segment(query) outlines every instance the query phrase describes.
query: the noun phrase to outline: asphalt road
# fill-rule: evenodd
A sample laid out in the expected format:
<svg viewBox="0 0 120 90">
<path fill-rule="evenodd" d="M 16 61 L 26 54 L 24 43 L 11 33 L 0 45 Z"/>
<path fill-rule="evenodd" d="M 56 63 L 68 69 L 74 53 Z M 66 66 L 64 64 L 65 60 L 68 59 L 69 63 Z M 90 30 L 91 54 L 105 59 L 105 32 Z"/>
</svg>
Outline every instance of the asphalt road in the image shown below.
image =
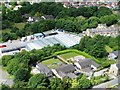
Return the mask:
<svg viewBox="0 0 120 90">
<path fill-rule="evenodd" d="M 9 76 L 7 72 L 5 71 L 0 67 L 0 84 L 3 84 L 1 83 L 6 84 L 8 85 L 11 86 L 13 85 L 13 80 L 9 78 Z"/>
<path fill-rule="evenodd" d="M 117 78 L 116 78 L 112 80 L 101 84 L 93 87 L 94 88 L 107 88 L 118 85 L 119 83 L 120 85 L 120 77 L 119 77 Z"/>
</svg>

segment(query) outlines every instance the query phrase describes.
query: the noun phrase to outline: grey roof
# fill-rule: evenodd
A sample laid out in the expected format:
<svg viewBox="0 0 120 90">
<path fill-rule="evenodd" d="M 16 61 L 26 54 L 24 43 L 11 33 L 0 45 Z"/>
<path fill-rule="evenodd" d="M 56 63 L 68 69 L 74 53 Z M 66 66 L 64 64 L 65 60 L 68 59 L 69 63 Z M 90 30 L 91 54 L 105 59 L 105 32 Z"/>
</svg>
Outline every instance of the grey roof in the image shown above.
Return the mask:
<svg viewBox="0 0 120 90">
<path fill-rule="evenodd" d="M 113 53 L 117 56 L 118 61 L 119 59 L 120 61 L 120 50 L 117 50 L 112 52 Z"/>
<path fill-rule="evenodd" d="M 98 68 L 99 67 L 101 66 L 99 65 L 91 59 L 89 58 L 85 59 L 82 59 L 77 62 L 82 66 L 80 67 L 84 68 L 91 67 L 91 65 L 93 65 Z"/>
<path fill-rule="evenodd" d="M 53 15 L 45 15 L 43 16 L 47 19 L 54 19 Z"/>
<path fill-rule="evenodd" d="M 23 15 L 22 16 L 22 17 L 27 18 L 31 17 L 31 15 L 29 14 L 25 14 Z"/>
<path fill-rule="evenodd" d="M 37 63 L 38 69 L 39 70 L 43 72 L 45 73 L 43 74 L 47 74 L 51 72 L 51 70 L 46 66 L 40 63 L 38 65 Z"/>
<path fill-rule="evenodd" d="M 95 62 L 92 60 L 91 59 L 91 64 L 98 68 L 101 66 Z"/>
<path fill-rule="evenodd" d="M 73 73 L 68 73 L 67 76 L 72 79 L 78 77 Z"/>
<path fill-rule="evenodd" d="M 119 56 L 120 54 L 120 50 L 116 50 L 118 51 L 113 51 L 113 53 L 117 56 Z"/>
<path fill-rule="evenodd" d="M 58 71 L 59 76 L 63 78 L 66 77 L 66 74 L 61 71 Z"/>
<path fill-rule="evenodd" d="M 37 21 L 35 20 L 40 20 L 40 17 L 33 17 L 33 20 Z"/>
<path fill-rule="evenodd" d="M 120 27 L 116 26 L 112 26 L 108 27 L 100 28 L 95 28 L 89 29 L 91 33 L 92 32 L 94 33 L 101 32 L 113 32 L 117 31 L 118 32 L 120 28 Z M 104 30 L 103 31 L 103 29 L 104 29 Z"/>
<path fill-rule="evenodd" d="M 120 63 L 117 63 L 116 65 L 118 68 L 120 72 Z"/>
<path fill-rule="evenodd" d="M 88 72 L 93 72 L 93 70 L 89 67 L 85 67 L 87 68 L 82 69 L 83 71 Z"/>
<path fill-rule="evenodd" d="M 91 63 L 90 61 L 92 60 L 89 59 L 82 59 L 77 62 L 81 65 L 82 68 L 90 67 Z"/>
<path fill-rule="evenodd" d="M 8 42 L 2 43 L 2 45 L 6 45 L 6 47 L 5 48 L 1 48 L 2 53 L 3 52 L 6 52 L 18 49 L 23 48 L 26 46 L 26 43 L 18 40 L 13 40 L 12 43 Z"/>
<path fill-rule="evenodd" d="M 58 71 L 62 71 L 64 73 L 69 73 L 75 71 L 75 69 L 73 65 L 71 64 L 66 64 L 68 65 L 63 65 L 57 68 L 56 70 Z"/>
</svg>

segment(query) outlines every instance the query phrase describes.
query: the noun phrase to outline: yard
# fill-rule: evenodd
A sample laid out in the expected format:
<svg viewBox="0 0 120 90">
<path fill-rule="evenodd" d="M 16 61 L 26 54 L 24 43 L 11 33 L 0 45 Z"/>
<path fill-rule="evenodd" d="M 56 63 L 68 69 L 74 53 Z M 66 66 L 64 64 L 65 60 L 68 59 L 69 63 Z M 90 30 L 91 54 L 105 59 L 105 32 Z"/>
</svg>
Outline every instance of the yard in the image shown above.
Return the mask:
<svg viewBox="0 0 120 90">
<path fill-rule="evenodd" d="M 73 52 L 70 52 L 60 55 L 62 58 L 67 59 L 71 58 L 72 57 L 78 56 L 80 54 Z"/>
<path fill-rule="evenodd" d="M 14 26 L 20 29 L 23 29 L 26 23 L 22 22 L 23 23 L 16 23 L 12 26 Z M 11 29 L 9 28 L 1 30 L 0 31 L 1 34 L 3 32 L 10 33 Z"/>
<path fill-rule="evenodd" d="M 20 29 L 23 29 L 26 23 L 22 22 L 23 23 L 15 23 L 15 25 L 14 26 Z"/>
<path fill-rule="evenodd" d="M 87 54 L 87 53 L 73 49 L 67 49 L 69 50 L 65 50 L 58 52 L 57 52 L 53 55 L 58 55 L 62 57 L 62 58 L 66 60 L 67 59 L 71 58 L 75 56 L 79 56 L 80 55 L 86 57 L 84 58 L 89 58 L 93 59 L 96 63 L 100 63 L 100 61 L 92 56 Z"/>
<path fill-rule="evenodd" d="M 47 66 L 51 69 L 56 68 L 62 64 L 64 64 L 58 59 L 51 58 L 49 59 L 48 59 L 44 61 L 41 62 L 42 64 Z"/>
<path fill-rule="evenodd" d="M 91 80 L 93 84 L 93 85 L 97 85 L 103 83 L 107 81 L 109 81 L 109 76 L 105 74 L 106 75 L 101 75 L 96 77 L 92 77 Z"/>
<path fill-rule="evenodd" d="M 112 52 L 113 51 L 111 47 L 110 49 L 110 47 L 106 45 L 105 48 L 108 53 Z"/>
</svg>

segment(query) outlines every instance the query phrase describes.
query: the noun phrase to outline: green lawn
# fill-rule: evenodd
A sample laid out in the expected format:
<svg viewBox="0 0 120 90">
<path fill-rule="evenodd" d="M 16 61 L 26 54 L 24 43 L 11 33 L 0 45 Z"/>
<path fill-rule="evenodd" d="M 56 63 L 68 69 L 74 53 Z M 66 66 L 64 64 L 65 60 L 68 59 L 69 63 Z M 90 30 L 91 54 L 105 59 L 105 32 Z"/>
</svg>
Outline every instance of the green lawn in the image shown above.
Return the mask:
<svg viewBox="0 0 120 90">
<path fill-rule="evenodd" d="M 42 61 L 42 65 L 43 64 L 47 66 L 51 69 L 53 68 L 57 68 L 58 67 L 58 63 L 61 62 L 59 59 L 50 58 L 52 59 L 48 59 L 44 61 Z"/>
<path fill-rule="evenodd" d="M 23 29 L 26 23 L 24 22 L 20 23 L 15 23 L 15 25 L 14 26 L 20 29 Z"/>
<path fill-rule="evenodd" d="M 20 29 L 23 29 L 26 23 L 24 22 L 20 23 L 15 23 L 14 26 Z M 12 29 L 7 28 L 9 29 L 6 29 L 0 30 L 0 33 L 5 32 L 9 33 L 11 30 Z"/>
<path fill-rule="evenodd" d="M 80 54 L 73 52 L 70 52 L 60 55 L 62 58 L 66 59 L 77 56 Z"/>
<path fill-rule="evenodd" d="M 0 30 L 0 33 L 5 32 L 9 33 L 11 30 L 12 29 L 7 28 L 9 29 L 6 29 Z"/>
<path fill-rule="evenodd" d="M 95 62 L 100 64 L 100 61 L 94 57 L 84 52 L 73 49 L 66 49 L 68 50 L 59 51 L 61 52 L 57 52 L 53 55 L 58 55 L 63 56 L 64 60 L 66 58 L 72 57 L 75 56 L 81 55 L 87 58 L 90 58 L 94 60 Z M 67 53 L 68 55 L 66 55 Z M 69 54 L 69 53 L 70 53 L 71 54 Z M 64 58 L 64 57 L 65 57 L 65 58 Z"/>
<path fill-rule="evenodd" d="M 112 52 L 113 50 L 113 49 L 106 45 L 105 48 L 108 53 Z"/>
</svg>

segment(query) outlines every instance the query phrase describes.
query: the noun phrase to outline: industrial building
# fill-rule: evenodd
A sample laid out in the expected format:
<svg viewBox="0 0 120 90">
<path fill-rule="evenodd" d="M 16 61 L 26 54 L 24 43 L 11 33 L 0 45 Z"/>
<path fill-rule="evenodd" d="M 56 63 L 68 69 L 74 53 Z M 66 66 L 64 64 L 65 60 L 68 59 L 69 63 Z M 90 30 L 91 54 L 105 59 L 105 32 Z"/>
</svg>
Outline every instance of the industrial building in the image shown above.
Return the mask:
<svg viewBox="0 0 120 90">
<path fill-rule="evenodd" d="M 49 46 L 47 45 L 53 46 L 55 44 L 59 44 L 66 47 L 70 47 L 74 45 L 79 44 L 80 38 L 79 36 L 71 35 L 73 34 L 69 34 L 62 32 L 60 32 L 54 35 L 51 35 L 46 37 L 42 37 L 38 39 L 32 41 L 28 43 L 27 43 L 26 47 L 29 51 L 35 49 L 42 49 L 44 47 Z"/>
<path fill-rule="evenodd" d="M 82 37 L 75 35 L 62 31 L 54 30 L 51 31 L 49 31 L 41 33 L 37 33 L 29 36 L 23 37 L 21 39 L 17 40 L 11 40 L 13 41 L 9 40 L 10 41 L 6 42 L 0 44 L 0 58 L 4 55 L 13 55 L 19 52 L 24 49 L 27 51 L 30 51 L 34 49 L 42 49 L 43 47 L 52 46 L 56 44 L 59 44 L 66 47 L 70 47 L 74 45 L 79 44 L 80 38 Z"/>
</svg>

